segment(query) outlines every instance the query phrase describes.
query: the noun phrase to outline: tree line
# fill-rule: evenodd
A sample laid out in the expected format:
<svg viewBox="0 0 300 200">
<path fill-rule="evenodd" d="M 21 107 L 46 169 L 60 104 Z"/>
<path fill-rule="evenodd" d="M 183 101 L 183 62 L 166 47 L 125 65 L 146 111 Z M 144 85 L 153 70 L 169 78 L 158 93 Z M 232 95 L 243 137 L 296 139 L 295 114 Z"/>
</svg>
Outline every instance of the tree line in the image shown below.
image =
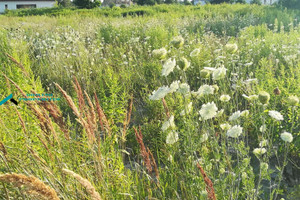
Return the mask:
<svg viewBox="0 0 300 200">
<path fill-rule="evenodd" d="M 100 0 L 75 0 L 72 2 L 69 0 L 58 0 L 58 5 L 65 7 L 75 6 L 79 8 L 88 8 L 88 9 L 92 8 L 99 7 L 101 4 Z M 138 5 L 146 5 L 165 4 L 176 4 L 181 3 L 177 0 L 132 0 L 132 2 L 137 4 Z M 287 7 L 287 8 L 300 9 L 300 0 L 279 0 L 276 4 L 280 6 Z M 230 3 L 232 4 L 234 3 L 238 3 L 245 4 L 247 0 L 203 0 L 207 3 L 214 4 L 226 3 Z M 189 0 L 184 0 L 182 3 L 186 5 L 192 5 L 194 4 L 194 0 L 188 1 Z M 261 5 L 263 0 L 251 0 L 250 3 L 252 4 L 256 4 Z M 112 4 L 114 1 L 112 0 Z"/>
</svg>

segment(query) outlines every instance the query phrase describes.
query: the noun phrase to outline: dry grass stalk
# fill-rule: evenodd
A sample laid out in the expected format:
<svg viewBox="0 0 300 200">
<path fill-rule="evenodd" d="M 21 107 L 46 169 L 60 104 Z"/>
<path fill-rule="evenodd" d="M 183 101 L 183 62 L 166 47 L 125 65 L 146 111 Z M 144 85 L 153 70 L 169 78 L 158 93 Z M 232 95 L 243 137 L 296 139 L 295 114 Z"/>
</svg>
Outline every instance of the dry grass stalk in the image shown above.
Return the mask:
<svg viewBox="0 0 300 200">
<path fill-rule="evenodd" d="M 62 93 L 68 104 L 71 108 L 76 116 L 79 118 L 81 118 L 80 115 L 80 114 L 72 99 L 57 83 L 54 83 L 55 85 L 60 91 Z"/>
<path fill-rule="evenodd" d="M 28 177 L 28 176 L 22 174 L 18 174 L 12 173 L 14 174 L 6 174 L 0 175 L 0 181 L 8 183 L 11 183 L 17 187 L 25 186 L 27 193 L 31 194 L 30 193 L 29 191 L 34 191 L 36 195 L 37 194 L 45 199 L 50 200 L 59 200 L 57 194 L 54 189 L 51 188 L 37 178 L 33 176 Z"/>
<path fill-rule="evenodd" d="M 74 75 L 73 79 L 74 77 L 74 81 L 73 84 L 78 97 L 79 109 L 82 115 L 85 113 L 85 102 L 82 90 L 78 81 L 76 77 Z"/>
<path fill-rule="evenodd" d="M 105 126 L 108 132 L 109 136 L 110 136 L 111 131 L 108 120 L 107 119 L 101 106 L 97 97 L 96 93 L 94 93 L 94 95 L 96 103 L 97 112 L 99 119 L 100 127 L 101 125 L 101 130 L 103 131 L 105 130 L 104 127 Z"/>
<path fill-rule="evenodd" d="M 147 149 L 151 157 L 151 163 L 153 167 L 157 181 L 158 185 L 159 183 L 159 173 L 156 162 L 152 153 L 149 149 L 148 147 Z"/>
<path fill-rule="evenodd" d="M 214 189 L 212 181 L 208 178 L 205 172 L 199 163 L 197 163 L 197 167 L 198 167 L 202 175 L 206 185 L 206 190 L 208 194 L 209 199 L 214 200 L 216 200 Z"/>
<path fill-rule="evenodd" d="M 89 115 L 91 122 L 90 127 L 91 125 L 91 131 L 93 131 L 93 132 L 97 129 L 96 116 L 95 109 L 93 104 L 91 100 L 86 91 L 84 91 L 84 93 L 88 101 L 88 104 L 90 108 L 89 111 Z"/>
<path fill-rule="evenodd" d="M 131 95 L 131 99 L 129 107 L 129 109 L 127 117 L 127 126 L 130 122 L 132 113 L 133 103 L 133 95 Z"/>
<path fill-rule="evenodd" d="M 54 159 L 53 156 L 46 143 L 40 136 L 37 136 L 47 151 L 49 155 L 49 156 L 53 162 Z"/>
<path fill-rule="evenodd" d="M 64 171 L 67 175 L 68 174 L 76 179 L 77 179 L 78 182 L 84 187 L 85 187 L 85 188 L 89 194 L 91 196 L 92 200 L 101 200 L 100 194 L 96 191 L 95 187 L 91 184 L 91 182 L 79 175 L 72 171 L 67 169 L 63 169 L 63 173 Z"/>
<path fill-rule="evenodd" d="M 3 154 L 5 157 L 7 154 L 7 152 L 5 147 L 3 143 L 0 141 L 0 150 Z"/>
<path fill-rule="evenodd" d="M 43 158 L 39 157 L 39 156 L 33 149 L 28 146 L 27 147 L 28 149 L 33 156 L 34 157 L 38 160 L 45 165 L 47 165 L 47 163 Z"/>
<path fill-rule="evenodd" d="M 56 83 L 54 83 L 58 88 L 61 92 L 66 100 L 68 104 L 71 108 L 78 119 L 77 120 L 83 127 L 86 131 L 90 142 L 93 142 L 95 139 L 94 135 L 90 130 L 90 128 L 87 122 L 83 118 L 81 114 L 80 114 L 71 97 Z"/>
<path fill-rule="evenodd" d="M 170 115 L 168 107 L 166 102 L 164 98 L 162 98 L 162 102 L 166 113 L 167 117 L 170 118 Z"/>
<path fill-rule="evenodd" d="M 135 127 L 133 127 L 133 128 L 135 132 L 136 139 L 140 146 L 140 152 L 143 158 L 144 163 L 147 169 L 149 174 L 151 174 L 152 170 L 153 170 L 152 168 L 151 161 L 149 157 L 149 153 L 146 149 L 143 141 L 143 137 L 141 132 L 141 128 L 139 126 L 139 133 Z"/>
<path fill-rule="evenodd" d="M 70 140 L 70 136 L 69 131 L 64 122 L 63 117 L 61 112 L 57 106 L 57 105 L 52 102 L 45 102 L 43 101 L 39 103 L 44 109 L 48 111 L 50 115 L 54 120 L 54 121 L 59 127 L 64 134 L 65 138 L 68 140 Z"/>
<path fill-rule="evenodd" d="M 29 76 L 29 75 L 27 71 L 26 71 L 24 66 L 10 55 L 6 53 L 4 54 L 13 62 L 22 69 L 22 71 L 28 78 Z"/>
<path fill-rule="evenodd" d="M 125 149 L 126 134 L 127 128 L 130 122 L 131 118 L 133 103 L 133 96 L 132 94 L 128 110 L 129 111 L 125 113 L 125 117 L 123 122 L 123 126 L 122 137 L 121 136 L 122 140 L 122 148 Z"/>
<path fill-rule="evenodd" d="M 26 135 L 27 135 L 27 132 L 25 124 L 21 116 L 21 115 L 16 107 L 15 106 L 15 111 L 16 111 L 21 124 L 23 130 Z"/>
</svg>

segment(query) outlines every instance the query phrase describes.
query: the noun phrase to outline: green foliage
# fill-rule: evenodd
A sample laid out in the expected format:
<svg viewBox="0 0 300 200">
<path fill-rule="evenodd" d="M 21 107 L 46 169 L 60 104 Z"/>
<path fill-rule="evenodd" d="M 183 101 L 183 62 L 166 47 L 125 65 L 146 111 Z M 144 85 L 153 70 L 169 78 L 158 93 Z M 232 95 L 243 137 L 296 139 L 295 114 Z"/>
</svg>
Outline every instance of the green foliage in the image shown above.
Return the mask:
<svg viewBox="0 0 300 200">
<path fill-rule="evenodd" d="M 298 0 L 279 0 L 278 2 L 278 6 L 279 5 L 292 9 L 300 9 L 300 1 Z"/>
<path fill-rule="evenodd" d="M 251 2 L 249 3 L 254 4 L 261 5 L 262 4 L 261 0 L 251 0 Z"/>
<path fill-rule="evenodd" d="M 300 105 L 286 103 L 289 96 L 300 95 L 299 42 L 300 34 L 299 11 L 282 9 L 277 7 L 235 4 L 198 6 L 170 5 L 140 6 L 87 9 L 61 8 L 11 11 L 0 17 L 0 99 L 12 93 L 17 98 L 22 94 L 2 73 L 12 80 L 27 94 L 33 91 L 52 93 L 62 99 L 56 105 L 61 113 L 66 130 L 62 129 L 51 112 L 45 111 L 40 105 L 36 105 L 43 117 L 22 101 L 17 108 L 9 102 L 0 106 L 0 174 L 13 172 L 36 176 L 56 191 L 61 199 L 90 199 L 89 191 L 73 178 L 63 173 L 62 169 L 67 168 L 89 180 L 103 199 L 208 199 L 206 185 L 196 163 L 200 164 L 213 184 L 217 199 L 298 199 L 299 188 L 294 178 L 298 176 L 300 133 Z M 0 199 L 13 198 L 33 199 L 24 191 L 25 187 L 16 188 L 12 184 L 0 183 Z M 213 102 L 220 112 L 212 119 L 204 119 L 200 111 L 204 105 Z M 159 176 L 145 167 L 145 152 L 149 149 L 158 168 Z M 164 100 L 150 100 L 149 96 L 162 87 L 171 87 L 175 90 L 165 95 Z M 102 117 L 93 118 L 93 111 L 97 113 L 95 93 L 110 127 L 101 127 Z M 230 137 L 224 123 L 233 126 L 241 126 L 242 132 L 238 138 Z M 175 59 L 176 63 L 170 74 L 162 77 L 162 70 L 168 59 Z M 81 101 L 73 84 L 75 75 L 84 93 L 84 108 L 80 109 Z M 265 106 L 254 98 L 263 90 L 271 95 Z M 58 83 L 73 101 L 77 109 L 72 108 L 54 84 Z M 134 128 L 141 127 L 145 149 L 137 141 Z M 280 137 L 283 131 L 291 133 L 294 138 L 290 144 Z M 273 110 L 280 112 L 284 120 L 276 120 L 268 113 Z M 182 36 L 183 42 L 174 49 L 174 36 Z M 156 49 L 162 49 L 166 56 L 155 57 L 152 52 Z M 219 77 L 213 68 L 226 68 L 224 76 Z M 262 147 L 267 151 L 263 155 L 254 154 L 253 150 Z M 131 120 L 127 123 L 131 97 L 133 101 Z M 169 116 L 174 116 L 173 125 L 163 129 L 168 124 Z M 90 130 L 94 130 L 95 141 L 91 141 Z M 221 100 L 222 95 L 231 96 L 228 101 Z M 24 67 L 15 63 L 5 53 L 10 55 Z M 174 143 L 171 136 L 176 132 L 178 137 Z M 272 91 L 277 87 L 281 90 L 279 95 Z M 176 89 L 176 81 L 185 84 Z M 206 77 L 200 74 L 204 69 L 207 73 Z M 44 126 L 45 121 L 53 127 Z M 238 117 L 231 120 L 233 113 Z M 183 90 L 188 84 L 189 90 Z M 76 116 L 76 109 L 81 113 Z"/>
<path fill-rule="evenodd" d="M 74 0 L 74 4 L 79 8 L 85 8 L 89 9 L 99 7 L 101 4 L 102 3 L 98 0 L 90 1 L 92 0 Z"/>
</svg>

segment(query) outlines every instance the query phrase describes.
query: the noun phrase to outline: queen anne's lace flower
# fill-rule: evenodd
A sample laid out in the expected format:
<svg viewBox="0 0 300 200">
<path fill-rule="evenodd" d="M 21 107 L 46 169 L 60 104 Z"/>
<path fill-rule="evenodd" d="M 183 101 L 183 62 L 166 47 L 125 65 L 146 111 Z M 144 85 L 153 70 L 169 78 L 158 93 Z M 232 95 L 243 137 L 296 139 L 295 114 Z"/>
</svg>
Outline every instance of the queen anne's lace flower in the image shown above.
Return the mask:
<svg viewBox="0 0 300 200">
<path fill-rule="evenodd" d="M 220 101 L 225 102 L 227 102 L 232 98 L 228 95 L 221 95 L 220 97 Z"/>
<path fill-rule="evenodd" d="M 177 91 L 182 94 L 185 95 L 187 95 L 190 91 L 190 86 L 186 83 L 181 83 L 179 86 L 178 90 Z"/>
<path fill-rule="evenodd" d="M 156 49 L 152 51 L 153 58 L 154 57 L 160 59 L 161 59 L 165 58 L 167 54 L 167 50 L 164 48 L 160 48 L 162 49 Z"/>
<path fill-rule="evenodd" d="M 163 66 L 162 72 L 162 76 L 168 76 L 174 69 L 176 65 L 176 62 L 174 58 L 173 61 L 170 57 L 165 63 Z"/>
<path fill-rule="evenodd" d="M 200 50 L 201 49 L 197 48 L 193 50 L 190 54 L 191 57 L 195 57 L 199 55 L 200 51 Z"/>
<path fill-rule="evenodd" d="M 264 148 L 255 148 L 253 151 L 253 152 L 256 156 L 261 155 L 265 153 L 266 153 L 266 149 Z"/>
<path fill-rule="evenodd" d="M 241 116 L 244 117 L 248 117 L 249 115 L 249 110 L 245 110 L 241 112 Z"/>
<path fill-rule="evenodd" d="M 220 126 L 222 130 L 229 130 L 231 127 L 231 125 L 227 123 L 223 123 L 225 124 L 221 124 Z"/>
<path fill-rule="evenodd" d="M 213 86 L 208 85 L 204 84 L 206 85 L 203 85 L 199 88 L 197 92 L 196 92 L 199 97 L 206 96 L 204 95 L 214 94 L 214 90 L 215 90 Z"/>
<path fill-rule="evenodd" d="M 170 131 L 167 136 L 166 141 L 166 143 L 171 145 L 177 142 L 179 138 L 178 135 L 178 133 L 174 131 Z"/>
<path fill-rule="evenodd" d="M 170 88 L 166 86 L 163 86 L 159 88 L 157 89 L 159 90 L 153 91 L 152 95 L 150 95 L 149 99 L 152 100 L 157 100 L 161 99 L 167 95 L 170 91 Z"/>
<path fill-rule="evenodd" d="M 240 111 L 236 111 L 236 112 L 232 114 L 229 118 L 229 121 L 234 121 L 238 119 L 241 115 L 241 112 Z"/>
<path fill-rule="evenodd" d="M 278 121 L 280 121 L 284 120 L 284 119 L 280 112 L 272 110 L 270 111 L 269 112 L 269 116 L 270 116 L 274 119 Z"/>
<path fill-rule="evenodd" d="M 176 91 L 179 87 L 180 81 L 178 80 L 176 81 L 174 81 L 171 83 L 169 93 L 171 93 L 176 92 Z"/>
<path fill-rule="evenodd" d="M 180 116 L 183 116 L 190 113 L 192 110 L 192 102 L 190 102 L 186 107 L 185 109 L 180 112 Z"/>
<path fill-rule="evenodd" d="M 213 79 L 214 80 L 218 80 L 223 79 L 226 75 L 226 70 L 227 70 L 223 65 L 222 67 L 218 68 L 215 70 L 214 70 L 212 75 Z"/>
<path fill-rule="evenodd" d="M 226 135 L 229 137 L 235 138 L 239 137 L 242 133 L 243 129 L 240 125 L 236 125 L 234 126 L 228 130 Z"/>
<path fill-rule="evenodd" d="M 216 106 L 214 102 L 210 102 L 212 103 L 209 103 L 202 105 L 202 107 L 200 111 L 199 111 L 201 118 L 205 120 L 210 119 L 216 116 L 218 108 Z"/>
<path fill-rule="evenodd" d="M 175 128 L 174 117 L 174 115 L 171 115 L 169 119 L 163 123 L 162 127 L 162 131 L 166 131 L 169 127 L 174 128 Z"/>
<path fill-rule="evenodd" d="M 291 143 L 293 141 L 293 137 L 291 133 L 287 132 L 283 132 L 280 136 L 283 141 Z"/>
</svg>

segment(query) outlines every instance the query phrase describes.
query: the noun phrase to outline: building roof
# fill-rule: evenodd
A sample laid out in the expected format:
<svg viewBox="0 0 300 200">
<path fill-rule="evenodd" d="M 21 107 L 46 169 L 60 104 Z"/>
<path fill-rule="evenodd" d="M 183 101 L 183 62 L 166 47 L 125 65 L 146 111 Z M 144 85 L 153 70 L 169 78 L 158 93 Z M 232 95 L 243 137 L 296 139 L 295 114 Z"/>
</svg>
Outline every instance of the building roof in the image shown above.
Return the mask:
<svg viewBox="0 0 300 200">
<path fill-rule="evenodd" d="M 42 2 L 47 1 L 52 1 L 50 2 L 54 1 L 53 2 L 56 0 L 0 0 L 0 2 L 22 2 L 26 1 L 35 2 L 44 1 Z"/>
</svg>

